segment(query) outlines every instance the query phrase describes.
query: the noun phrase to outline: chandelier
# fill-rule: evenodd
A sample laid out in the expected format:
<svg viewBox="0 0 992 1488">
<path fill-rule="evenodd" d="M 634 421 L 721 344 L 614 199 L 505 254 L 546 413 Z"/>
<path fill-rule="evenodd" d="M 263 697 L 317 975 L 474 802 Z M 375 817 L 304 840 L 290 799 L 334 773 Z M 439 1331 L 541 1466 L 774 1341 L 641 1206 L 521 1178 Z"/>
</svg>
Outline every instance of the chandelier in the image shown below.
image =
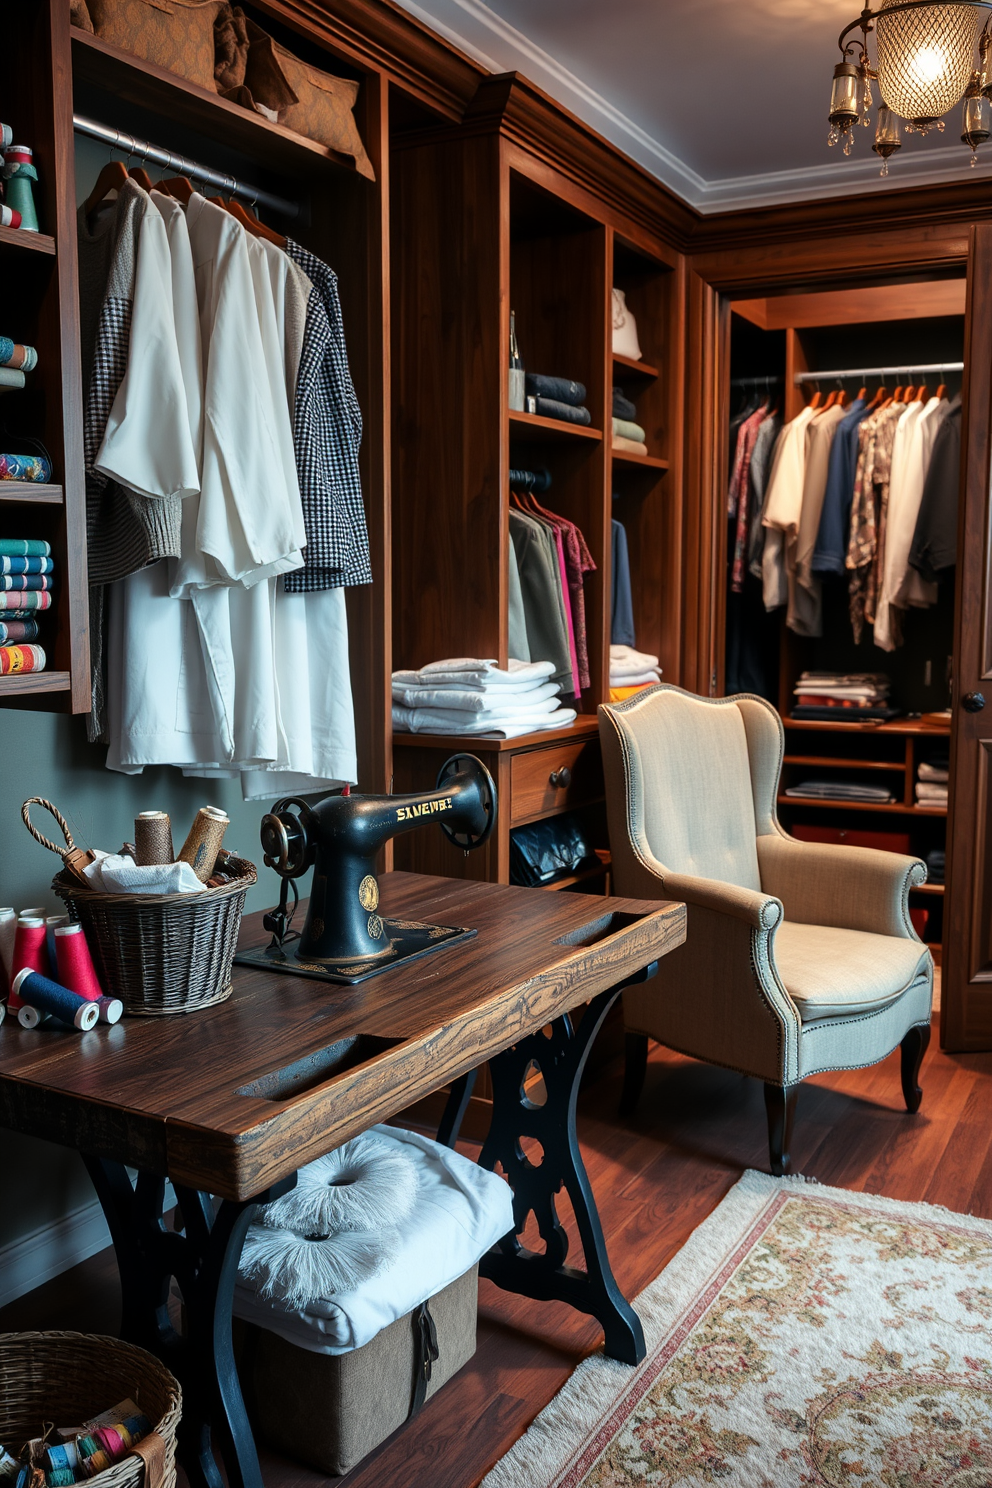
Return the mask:
<svg viewBox="0 0 992 1488">
<path fill-rule="evenodd" d="M 971 165 L 977 164 L 976 148 L 990 138 L 990 102 L 992 91 L 992 0 L 886 0 L 876 12 L 867 7 L 839 36 L 842 61 L 835 65 L 830 104 L 828 145 L 842 143 L 843 153 L 850 156 L 856 124 L 869 127 L 873 101 L 872 82 L 877 80 L 880 96 L 873 147 L 882 160 L 881 175 L 888 175 L 888 160 L 902 146 L 901 129 L 923 135 L 944 129 L 944 115 L 962 103 L 961 142 L 972 150 Z M 875 31 L 876 67 L 869 65 L 868 36 Z"/>
</svg>

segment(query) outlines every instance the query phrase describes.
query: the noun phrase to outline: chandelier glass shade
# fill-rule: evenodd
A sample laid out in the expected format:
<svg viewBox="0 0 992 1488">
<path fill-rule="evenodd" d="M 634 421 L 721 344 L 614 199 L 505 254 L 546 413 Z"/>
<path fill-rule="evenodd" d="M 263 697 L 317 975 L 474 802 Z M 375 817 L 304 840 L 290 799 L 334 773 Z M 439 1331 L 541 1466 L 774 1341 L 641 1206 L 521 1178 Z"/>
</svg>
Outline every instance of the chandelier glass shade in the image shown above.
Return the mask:
<svg viewBox="0 0 992 1488">
<path fill-rule="evenodd" d="M 841 61 L 835 66 L 830 109 L 830 145 L 842 140 L 845 156 L 852 152 L 854 124 L 870 125 L 872 82 L 877 80 L 881 99 L 873 150 L 880 155 L 886 175 L 888 159 L 901 145 L 899 120 L 908 133 L 927 134 L 931 129 L 944 130 L 944 116 L 962 102 L 961 141 L 971 149 L 973 165 L 977 146 L 988 139 L 989 101 L 992 96 L 992 0 L 885 0 L 877 12 L 866 8 L 840 35 Z M 867 39 L 874 30 L 877 64 L 871 67 Z"/>
</svg>

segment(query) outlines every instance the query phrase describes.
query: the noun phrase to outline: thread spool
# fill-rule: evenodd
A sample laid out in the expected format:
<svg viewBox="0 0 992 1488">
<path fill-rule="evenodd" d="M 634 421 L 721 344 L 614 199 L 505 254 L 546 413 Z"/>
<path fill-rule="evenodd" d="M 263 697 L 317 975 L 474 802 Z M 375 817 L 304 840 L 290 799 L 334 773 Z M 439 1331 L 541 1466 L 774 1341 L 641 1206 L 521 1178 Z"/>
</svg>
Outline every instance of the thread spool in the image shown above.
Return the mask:
<svg viewBox="0 0 992 1488">
<path fill-rule="evenodd" d="M 12 987 L 12 996 L 18 996 L 18 1019 L 25 1027 L 38 1026 L 30 1021 L 31 1013 L 46 1013 L 82 1031 L 88 1031 L 98 1022 L 99 1012 L 96 1003 L 85 999 L 38 972 L 25 968 L 16 973 Z M 22 1010 L 27 1015 L 25 1019 L 20 1018 Z"/>
<path fill-rule="evenodd" d="M 0 994 L 6 996 L 12 976 L 12 962 L 17 916 L 13 907 L 0 907 Z"/>
<path fill-rule="evenodd" d="M 99 1012 L 99 1021 L 115 1026 L 123 1015 L 123 1004 L 121 1000 L 110 996 L 100 996 L 97 1000 L 97 1005 Z"/>
<path fill-rule="evenodd" d="M 168 864 L 175 861 L 170 817 L 165 811 L 145 811 L 135 817 L 134 828 L 135 862 L 140 866 Z"/>
<path fill-rule="evenodd" d="M 55 935 L 54 934 L 56 927 L 65 925 L 69 923 L 69 918 L 67 914 L 46 916 L 46 947 L 50 968 L 54 970 L 57 964 Z"/>
<path fill-rule="evenodd" d="M 23 1003 L 16 990 L 18 974 L 25 968 L 46 977 L 50 969 L 48 965 L 45 923 L 43 917 L 23 914 L 17 918 L 12 959 L 12 971 L 8 1004 L 11 1011 L 18 1011 Z"/>
<path fill-rule="evenodd" d="M 226 813 L 215 807 L 207 806 L 200 808 L 177 860 L 189 863 L 200 881 L 206 883 L 213 874 L 214 866 L 221 847 L 229 819 Z"/>
<path fill-rule="evenodd" d="M 98 1001 L 104 994 L 96 972 L 82 925 L 75 923 L 67 923 L 56 928 L 54 934 L 56 953 L 54 964 L 59 982 L 77 995 L 89 1001 Z"/>
</svg>

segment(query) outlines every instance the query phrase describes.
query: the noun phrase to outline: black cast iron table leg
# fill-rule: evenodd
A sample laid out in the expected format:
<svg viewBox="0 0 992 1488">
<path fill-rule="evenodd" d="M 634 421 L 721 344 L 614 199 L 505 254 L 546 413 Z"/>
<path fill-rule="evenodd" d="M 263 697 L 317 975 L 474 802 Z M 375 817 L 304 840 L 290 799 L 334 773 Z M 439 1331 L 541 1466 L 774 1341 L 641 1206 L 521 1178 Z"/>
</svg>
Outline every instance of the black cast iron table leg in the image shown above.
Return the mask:
<svg viewBox="0 0 992 1488">
<path fill-rule="evenodd" d="M 481 1261 L 481 1273 L 503 1288 L 540 1300 L 561 1300 L 595 1317 L 604 1328 L 606 1355 L 632 1365 L 644 1359 L 645 1345 L 640 1320 L 619 1289 L 612 1272 L 593 1192 L 581 1157 L 576 1128 L 576 1106 L 582 1074 L 594 1038 L 623 987 L 655 976 L 657 962 L 590 1001 L 576 1025 L 568 1014 L 550 1024 L 550 1037 L 540 1030 L 490 1060 L 493 1094 L 492 1124 L 478 1161 L 492 1171 L 499 1163 L 514 1193 L 514 1229 Z M 571 1202 L 585 1257 L 586 1271 L 567 1266 L 568 1238 L 556 1211 L 555 1197 L 564 1187 Z M 533 1212 L 545 1247 L 543 1253 L 526 1249 L 518 1239 Z M 538 1141 L 543 1153 L 532 1163 L 520 1144 L 525 1137 Z M 536 1075 L 543 1075 L 543 1100 Z"/>
<path fill-rule="evenodd" d="M 221 1201 L 218 1207 L 207 1193 L 177 1186 L 175 1191 L 183 1230 L 167 1230 L 163 1216 L 165 1179 L 141 1172 L 133 1185 L 123 1164 L 86 1156 L 86 1162 L 111 1232 L 121 1277 L 123 1307 L 121 1336 L 157 1355 L 179 1379 L 184 1395 L 177 1455 L 193 1488 L 225 1488 L 213 1451 L 214 1434 L 223 1456 L 229 1488 L 263 1488 L 256 1448 L 243 1401 L 233 1354 L 232 1323 L 233 1296 L 241 1248 L 256 1205 L 280 1196 L 295 1186 L 295 1174 L 246 1202 Z M 168 1299 L 173 1276 L 181 1289 L 186 1311 L 186 1332 L 180 1335 L 169 1320 Z"/>
</svg>

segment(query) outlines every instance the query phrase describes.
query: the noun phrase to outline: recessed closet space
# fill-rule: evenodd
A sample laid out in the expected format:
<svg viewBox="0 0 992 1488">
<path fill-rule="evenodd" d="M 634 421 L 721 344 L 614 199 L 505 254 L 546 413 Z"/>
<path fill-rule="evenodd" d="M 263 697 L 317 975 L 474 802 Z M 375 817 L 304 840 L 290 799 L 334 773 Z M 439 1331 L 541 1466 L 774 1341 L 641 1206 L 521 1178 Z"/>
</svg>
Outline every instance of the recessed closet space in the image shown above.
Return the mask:
<svg viewBox="0 0 992 1488">
<path fill-rule="evenodd" d="M 955 563 L 966 281 L 949 279 L 814 291 L 732 303 L 730 424 L 727 468 L 725 690 L 757 691 L 778 706 L 787 733 L 778 807 L 785 829 L 805 840 L 857 844 L 917 855 L 928 863 L 929 881 L 910 894 L 914 927 L 939 958 L 942 938 L 954 639 Z"/>
</svg>

